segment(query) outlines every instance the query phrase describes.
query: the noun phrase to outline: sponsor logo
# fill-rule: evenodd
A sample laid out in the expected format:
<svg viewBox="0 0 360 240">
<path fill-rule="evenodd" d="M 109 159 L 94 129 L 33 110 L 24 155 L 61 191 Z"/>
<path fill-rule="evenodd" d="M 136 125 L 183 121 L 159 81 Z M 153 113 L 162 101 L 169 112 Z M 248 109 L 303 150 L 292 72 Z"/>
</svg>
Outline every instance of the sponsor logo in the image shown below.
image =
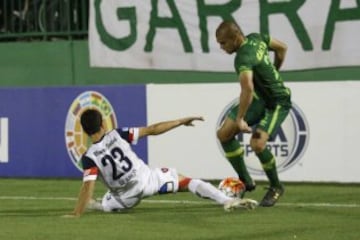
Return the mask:
<svg viewBox="0 0 360 240">
<path fill-rule="evenodd" d="M 275 156 L 276 160 L 276 165 L 279 172 L 285 171 L 298 163 L 305 152 L 309 141 L 309 126 L 306 120 L 306 117 L 299 107 L 294 102 L 289 114 L 273 137 L 269 140 L 267 146 Z M 235 137 L 244 149 L 244 157 L 246 166 L 251 174 L 260 175 L 264 175 L 262 167 L 257 157 L 250 147 L 250 140 L 251 134 L 238 133 Z M 221 125 L 227 114 L 234 105 L 239 103 L 238 102 L 238 97 L 225 107 L 217 123 L 217 128 Z M 219 149 L 223 151 L 220 145 L 219 144 Z"/>
<path fill-rule="evenodd" d="M 91 143 L 90 139 L 83 131 L 80 122 L 80 117 L 83 112 L 87 109 L 91 108 L 96 109 L 101 112 L 104 118 L 103 121 L 105 122 L 107 129 L 117 128 L 117 121 L 115 113 L 110 103 L 101 93 L 93 91 L 86 91 L 77 96 L 72 103 L 70 107 L 66 118 L 65 131 L 65 141 L 69 156 L 74 165 L 82 172 L 81 157 L 85 152 Z"/>
</svg>

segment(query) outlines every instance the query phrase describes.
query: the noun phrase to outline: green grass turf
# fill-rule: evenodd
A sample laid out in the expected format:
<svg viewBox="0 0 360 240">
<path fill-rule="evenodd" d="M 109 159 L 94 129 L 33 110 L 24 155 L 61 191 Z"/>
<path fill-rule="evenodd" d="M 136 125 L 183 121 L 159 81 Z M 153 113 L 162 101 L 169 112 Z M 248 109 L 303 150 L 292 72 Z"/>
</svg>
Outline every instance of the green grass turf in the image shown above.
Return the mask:
<svg viewBox="0 0 360 240">
<path fill-rule="evenodd" d="M 135 208 L 126 213 L 118 214 L 113 213 L 89 212 L 77 219 L 65 219 L 60 217 L 73 209 L 80 185 L 82 180 L 36 179 L 0 179 L 0 240 L 12 239 L 17 240 L 54 240 L 129 239 L 135 240 L 148 239 L 160 240 L 164 239 L 195 240 L 207 239 L 280 240 L 290 239 L 313 240 L 360 240 L 360 199 L 360 185 L 324 184 L 286 184 L 286 192 L 275 207 L 269 208 L 260 208 L 250 211 L 240 209 L 229 213 L 224 212 L 222 208 L 208 200 L 201 199 L 189 193 L 181 193 L 157 196 L 145 200 Z M 259 201 L 265 192 L 264 185 L 260 183 L 256 191 L 246 195 Z M 105 191 L 101 183 L 97 183 L 95 196 L 100 199 Z"/>
</svg>

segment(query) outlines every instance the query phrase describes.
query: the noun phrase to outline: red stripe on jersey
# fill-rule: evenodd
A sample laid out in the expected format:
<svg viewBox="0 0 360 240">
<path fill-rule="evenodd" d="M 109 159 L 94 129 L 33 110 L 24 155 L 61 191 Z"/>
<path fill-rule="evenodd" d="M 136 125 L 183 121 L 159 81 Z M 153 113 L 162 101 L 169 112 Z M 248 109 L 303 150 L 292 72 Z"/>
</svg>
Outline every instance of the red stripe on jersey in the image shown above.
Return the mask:
<svg viewBox="0 0 360 240">
<path fill-rule="evenodd" d="M 179 189 L 182 190 L 186 190 L 188 187 L 189 182 L 193 179 L 190 178 L 185 178 L 180 181 L 179 182 Z"/>
<path fill-rule="evenodd" d="M 87 169 L 83 172 L 83 176 L 86 177 L 92 175 L 93 175 L 97 176 L 98 174 L 98 169 L 95 165 L 94 167 L 92 167 L 88 169 Z"/>
<path fill-rule="evenodd" d="M 131 128 L 129 130 L 129 139 L 128 139 L 131 144 L 134 140 L 134 130 L 135 129 Z"/>
</svg>

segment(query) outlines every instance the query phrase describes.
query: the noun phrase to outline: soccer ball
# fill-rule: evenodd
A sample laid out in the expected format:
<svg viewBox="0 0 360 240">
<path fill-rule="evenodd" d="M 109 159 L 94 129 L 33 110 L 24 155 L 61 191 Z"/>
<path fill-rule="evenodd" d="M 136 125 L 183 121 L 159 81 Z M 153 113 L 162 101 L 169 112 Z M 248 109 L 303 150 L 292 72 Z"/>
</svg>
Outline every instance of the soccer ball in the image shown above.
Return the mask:
<svg viewBox="0 0 360 240">
<path fill-rule="evenodd" d="M 235 197 L 239 198 L 245 190 L 245 185 L 240 179 L 233 177 L 227 177 L 220 182 L 218 186 L 218 189 L 224 193 L 229 197 Z"/>
</svg>

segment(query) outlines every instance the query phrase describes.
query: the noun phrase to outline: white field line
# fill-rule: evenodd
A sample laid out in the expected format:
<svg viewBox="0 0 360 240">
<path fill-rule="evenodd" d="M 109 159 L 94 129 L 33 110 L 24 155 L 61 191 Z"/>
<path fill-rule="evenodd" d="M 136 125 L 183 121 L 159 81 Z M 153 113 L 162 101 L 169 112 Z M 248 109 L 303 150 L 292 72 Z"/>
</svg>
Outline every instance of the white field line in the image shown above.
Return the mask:
<svg viewBox="0 0 360 240">
<path fill-rule="evenodd" d="M 276 206 L 295 207 L 325 207 L 346 208 L 360 208 L 360 204 L 354 203 L 347 204 L 337 203 L 302 203 L 298 202 L 300 203 L 277 203 Z M 0 200 L 32 200 L 65 201 L 76 201 L 77 199 L 78 198 L 70 197 L 46 197 L 24 196 L 0 196 Z M 142 202 L 154 204 L 202 204 L 207 203 L 204 201 L 181 200 L 159 200 L 143 199 Z"/>
</svg>

